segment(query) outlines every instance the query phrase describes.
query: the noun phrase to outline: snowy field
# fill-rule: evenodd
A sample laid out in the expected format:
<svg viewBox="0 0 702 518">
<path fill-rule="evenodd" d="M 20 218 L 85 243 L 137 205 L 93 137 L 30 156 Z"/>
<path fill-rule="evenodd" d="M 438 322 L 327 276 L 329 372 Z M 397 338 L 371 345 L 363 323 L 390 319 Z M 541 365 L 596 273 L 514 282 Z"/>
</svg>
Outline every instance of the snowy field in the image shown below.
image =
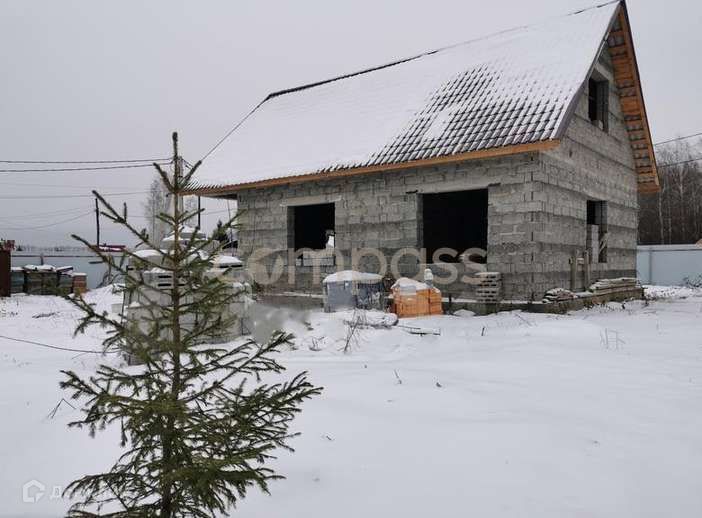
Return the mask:
<svg viewBox="0 0 702 518">
<path fill-rule="evenodd" d="M 412 335 L 404 328 L 363 330 L 349 353 L 342 352 L 348 314 L 300 314 L 286 326 L 298 336 L 297 349 L 282 352 L 290 373 L 308 369 L 312 382 L 325 386 L 322 396 L 306 404 L 294 427 L 303 434 L 293 442 L 296 454 L 281 452 L 276 466 L 288 480 L 272 483 L 270 496 L 252 492 L 233 515 L 252 518 L 435 517 L 626 517 L 702 517 L 702 291 L 652 287 L 650 303 L 613 304 L 564 316 L 506 313 L 484 317 L 461 315 L 404 320 L 399 323 L 440 329 L 441 335 Z M 118 451 L 118 435 L 111 429 L 92 439 L 83 431 L 65 428 L 79 413 L 64 402 L 52 413 L 63 396 L 58 386 L 60 369 L 73 369 L 87 375 L 98 362 L 119 362 L 119 358 L 50 349 L 0 338 L 0 516 L 61 516 L 70 503 L 57 497 L 56 491 L 76 476 L 108 468 Z M 87 335 L 71 338 L 77 312 L 59 298 L 19 296 L 0 301 L 0 335 L 77 349 L 97 349 L 103 332 L 95 327 Z M 98 305 L 108 308 L 115 298 L 107 289 L 88 294 Z M 38 498 L 36 503 L 23 502 L 23 484 L 33 479 L 43 485 L 29 488 L 25 499 Z"/>
</svg>

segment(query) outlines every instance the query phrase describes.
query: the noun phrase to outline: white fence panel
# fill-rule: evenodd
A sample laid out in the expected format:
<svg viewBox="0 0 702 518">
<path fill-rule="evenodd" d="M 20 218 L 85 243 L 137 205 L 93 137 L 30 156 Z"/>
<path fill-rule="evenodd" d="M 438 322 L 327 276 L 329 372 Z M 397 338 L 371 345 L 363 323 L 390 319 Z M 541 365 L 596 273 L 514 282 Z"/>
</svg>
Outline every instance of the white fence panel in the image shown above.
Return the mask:
<svg viewBox="0 0 702 518">
<path fill-rule="evenodd" d="M 637 247 L 637 270 L 639 280 L 644 284 L 667 285 L 683 285 L 688 280 L 702 282 L 702 246 L 698 245 L 648 245 Z"/>
</svg>

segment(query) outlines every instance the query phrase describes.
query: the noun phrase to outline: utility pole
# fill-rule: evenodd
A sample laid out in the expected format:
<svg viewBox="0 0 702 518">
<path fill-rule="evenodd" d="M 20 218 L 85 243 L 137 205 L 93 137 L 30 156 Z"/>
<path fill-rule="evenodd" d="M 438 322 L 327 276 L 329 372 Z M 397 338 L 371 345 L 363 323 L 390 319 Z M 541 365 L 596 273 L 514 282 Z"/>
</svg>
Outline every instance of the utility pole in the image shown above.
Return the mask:
<svg viewBox="0 0 702 518">
<path fill-rule="evenodd" d="M 173 134 L 173 139 L 174 155 L 173 159 L 174 165 L 174 185 L 181 186 L 182 180 L 182 159 L 178 153 L 178 136 L 175 131 Z M 177 195 L 178 196 L 174 196 L 174 203 L 177 203 L 179 212 L 182 212 L 183 208 L 183 201 L 181 196 Z"/>
<path fill-rule="evenodd" d="M 183 159 L 181 156 L 177 156 L 175 173 L 178 178 L 178 184 L 182 189 L 183 181 Z M 179 211 L 184 212 L 184 203 L 183 196 L 179 195 L 177 198 L 177 202 L 179 203 Z"/>
<path fill-rule="evenodd" d="M 199 230 L 201 227 L 201 197 L 197 195 L 197 212 L 198 210 L 197 217 L 197 226 Z"/>
<path fill-rule="evenodd" d="M 99 206 L 97 196 L 95 199 L 95 205 L 96 227 L 96 245 L 99 249 L 100 243 L 100 225 L 99 210 Z"/>
</svg>

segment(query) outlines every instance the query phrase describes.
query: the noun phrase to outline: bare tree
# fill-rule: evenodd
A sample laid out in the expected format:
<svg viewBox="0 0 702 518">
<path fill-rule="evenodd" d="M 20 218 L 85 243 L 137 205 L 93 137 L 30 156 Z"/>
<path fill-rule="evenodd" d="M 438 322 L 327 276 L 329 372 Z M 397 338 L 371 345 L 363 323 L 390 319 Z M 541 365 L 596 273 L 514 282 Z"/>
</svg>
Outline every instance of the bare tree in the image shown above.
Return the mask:
<svg viewBox="0 0 702 518">
<path fill-rule="evenodd" d="M 702 223 L 699 219 L 702 215 L 702 159 L 702 141 L 679 140 L 657 148 L 657 158 L 661 187 L 660 193 L 652 194 L 642 194 L 639 199 L 640 212 L 639 221 L 639 244 L 670 244 L 695 243 L 702 238 Z"/>
<path fill-rule="evenodd" d="M 168 192 L 160 178 L 155 176 L 149 187 L 146 200 L 143 204 L 144 217 L 146 217 L 150 240 L 154 243 L 160 243 L 165 236 L 166 228 L 166 223 L 158 217 L 160 214 L 168 212 L 169 200 Z"/>
<path fill-rule="evenodd" d="M 151 242 L 156 243 L 160 243 L 165 236 L 168 230 L 168 225 L 159 215 L 163 213 L 167 213 L 172 202 L 171 195 L 164 186 L 159 176 L 155 176 L 149 187 L 146 200 L 143 204 L 143 214 L 146 219 Z M 183 196 L 182 209 L 184 213 L 195 214 L 187 221 L 190 225 L 197 216 L 197 198 L 194 196 Z"/>
</svg>

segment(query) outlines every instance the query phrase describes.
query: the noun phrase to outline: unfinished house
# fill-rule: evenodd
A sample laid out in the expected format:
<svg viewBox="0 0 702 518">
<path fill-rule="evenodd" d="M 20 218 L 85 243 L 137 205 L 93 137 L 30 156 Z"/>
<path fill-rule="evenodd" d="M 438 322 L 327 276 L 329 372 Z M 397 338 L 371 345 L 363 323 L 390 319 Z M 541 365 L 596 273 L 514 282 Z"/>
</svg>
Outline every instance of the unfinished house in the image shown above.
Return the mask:
<svg viewBox="0 0 702 518">
<path fill-rule="evenodd" d="M 322 290 L 313 273 L 316 267 L 324 273 L 350 268 L 353 251 L 372 249 L 380 253 L 363 255 L 354 266 L 371 274 L 394 265 L 401 275 L 415 277 L 429 267 L 434 271 L 436 285 L 454 297 L 469 296 L 474 287 L 469 274 L 479 270 L 501 273 L 503 300 L 539 300 L 548 289 L 559 287 L 578 290 L 599 279 L 636 276 L 637 192 L 656 192 L 658 178 L 625 2 L 616 1 L 529 26 L 513 29 L 373 68 L 269 95 L 204 163 L 192 192 L 200 195 L 236 199 L 240 212 L 239 250 L 243 258 L 281 274 L 268 283 L 270 290 L 309 292 Z M 459 275 L 448 275 L 447 264 Z"/>
</svg>

